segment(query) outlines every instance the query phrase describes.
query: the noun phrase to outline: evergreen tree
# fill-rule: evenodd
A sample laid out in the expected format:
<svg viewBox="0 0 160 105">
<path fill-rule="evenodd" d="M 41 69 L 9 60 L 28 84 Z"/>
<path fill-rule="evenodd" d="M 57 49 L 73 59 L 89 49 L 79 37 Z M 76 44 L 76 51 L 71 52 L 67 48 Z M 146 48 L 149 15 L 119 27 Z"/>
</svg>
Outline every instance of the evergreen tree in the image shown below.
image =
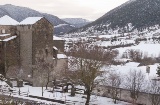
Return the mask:
<svg viewBox="0 0 160 105">
<path fill-rule="evenodd" d="M 157 67 L 157 73 L 156 73 L 160 78 L 160 63 Z"/>
</svg>

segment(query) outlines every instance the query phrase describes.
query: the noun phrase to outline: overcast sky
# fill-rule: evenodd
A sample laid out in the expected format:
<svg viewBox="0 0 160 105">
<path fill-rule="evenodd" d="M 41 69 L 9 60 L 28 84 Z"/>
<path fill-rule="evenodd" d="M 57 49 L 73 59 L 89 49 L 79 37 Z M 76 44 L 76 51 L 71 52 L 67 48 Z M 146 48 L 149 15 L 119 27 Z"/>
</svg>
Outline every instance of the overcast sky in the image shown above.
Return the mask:
<svg viewBox="0 0 160 105">
<path fill-rule="evenodd" d="M 12 4 L 18 6 L 22 6 L 31 8 L 37 10 L 41 12 L 49 13 L 59 17 L 60 18 L 84 18 L 92 21 L 95 20 L 103 15 L 110 10 L 122 4 L 129 0 L 0 0 L 0 3 L 1 5 L 6 4 Z"/>
</svg>

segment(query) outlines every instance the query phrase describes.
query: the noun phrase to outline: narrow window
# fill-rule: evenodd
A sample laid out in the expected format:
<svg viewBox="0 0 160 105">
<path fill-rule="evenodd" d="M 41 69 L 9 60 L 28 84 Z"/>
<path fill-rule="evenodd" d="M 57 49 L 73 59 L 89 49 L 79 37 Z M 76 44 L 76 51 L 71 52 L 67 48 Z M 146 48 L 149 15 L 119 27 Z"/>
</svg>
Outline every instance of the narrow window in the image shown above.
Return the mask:
<svg viewBox="0 0 160 105">
<path fill-rule="evenodd" d="M 2 34 L 5 34 L 5 29 L 2 29 Z"/>
<path fill-rule="evenodd" d="M 48 49 L 46 47 L 45 51 L 47 57 L 48 55 Z"/>
</svg>

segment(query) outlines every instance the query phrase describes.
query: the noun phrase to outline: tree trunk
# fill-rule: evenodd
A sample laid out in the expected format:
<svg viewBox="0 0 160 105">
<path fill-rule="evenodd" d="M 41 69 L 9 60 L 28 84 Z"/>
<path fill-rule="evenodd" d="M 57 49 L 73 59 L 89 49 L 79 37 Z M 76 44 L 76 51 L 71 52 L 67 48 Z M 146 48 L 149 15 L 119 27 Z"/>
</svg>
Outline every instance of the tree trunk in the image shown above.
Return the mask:
<svg viewBox="0 0 160 105">
<path fill-rule="evenodd" d="M 90 90 L 87 89 L 87 97 L 85 105 L 89 105 L 90 97 L 91 95 Z"/>
<path fill-rule="evenodd" d="M 48 82 L 47 80 L 46 87 L 46 91 L 48 88 L 49 80 Z"/>
<path fill-rule="evenodd" d="M 52 90 L 53 93 L 55 88 L 55 87 L 53 85 Z"/>
<path fill-rule="evenodd" d="M 42 87 L 42 97 L 43 95 L 43 85 Z"/>
<path fill-rule="evenodd" d="M 48 89 L 49 79 L 50 81 L 49 76 L 49 71 L 48 74 L 46 87 L 46 91 Z"/>
<path fill-rule="evenodd" d="M 115 105 L 117 100 L 117 99 L 115 97 L 114 102 Z"/>
<path fill-rule="evenodd" d="M 71 96 L 75 96 L 75 89 L 72 85 L 71 92 Z"/>
<path fill-rule="evenodd" d="M 68 83 L 65 89 L 65 92 L 68 92 Z"/>
<path fill-rule="evenodd" d="M 131 104 L 136 105 L 136 103 L 135 99 L 133 99 L 133 103 Z"/>
</svg>

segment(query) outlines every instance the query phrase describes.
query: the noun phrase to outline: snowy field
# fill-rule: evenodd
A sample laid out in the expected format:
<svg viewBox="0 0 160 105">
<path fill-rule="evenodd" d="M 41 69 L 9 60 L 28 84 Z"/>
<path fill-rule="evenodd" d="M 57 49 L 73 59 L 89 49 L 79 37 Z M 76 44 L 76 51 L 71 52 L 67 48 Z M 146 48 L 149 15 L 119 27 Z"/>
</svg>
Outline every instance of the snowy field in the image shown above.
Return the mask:
<svg viewBox="0 0 160 105">
<path fill-rule="evenodd" d="M 141 63 L 133 62 L 128 62 L 130 63 L 126 63 L 125 65 L 120 65 L 114 66 L 113 64 L 110 68 L 111 71 L 115 71 L 120 74 L 124 76 L 127 76 L 129 72 L 133 70 L 142 71 L 143 75 L 144 74 L 146 78 L 147 81 L 148 79 L 148 75 L 150 80 L 151 79 L 152 79 L 158 76 L 157 75 L 156 72 L 157 74 L 157 68 L 158 64 L 151 65 L 147 65 L 150 67 L 150 73 L 148 73 L 150 74 L 146 73 L 146 66 L 139 66 L 139 67 L 137 66 Z"/>
<path fill-rule="evenodd" d="M 51 99 L 60 100 L 67 102 L 66 103 L 66 104 L 71 105 L 84 105 L 86 100 L 86 99 L 82 97 L 86 97 L 84 95 L 80 94 L 76 94 L 74 97 L 70 96 L 70 93 L 66 93 L 54 92 L 48 92 L 52 89 L 47 88 L 49 89 L 47 90 L 44 89 L 44 93 L 43 97 Z M 114 105 L 113 100 L 109 98 L 103 97 L 93 95 L 91 96 L 90 105 Z M 21 87 L 20 90 L 22 92 L 30 93 L 28 94 L 30 95 L 42 97 L 42 88 L 40 87 L 34 87 L 26 85 L 23 86 L 25 87 Z M 44 103 L 50 104 L 61 105 L 65 105 L 63 104 L 58 103 L 42 100 L 34 98 L 32 98 L 24 96 L 19 96 L 18 94 L 16 95 L 11 95 L 17 97 L 31 100 Z M 118 103 L 116 105 L 131 105 L 131 104 L 124 102 L 118 101 Z M 19 91 L 19 88 L 15 87 L 13 89 L 17 91 Z"/>
<path fill-rule="evenodd" d="M 119 36 L 120 36 L 119 34 L 111 35 L 100 35 L 97 37 L 102 38 L 109 38 L 109 41 L 106 41 L 96 40 L 90 44 L 101 46 L 104 47 L 113 46 L 120 45 L 131 44 L 135 44 L 129 47 L 124 47 L 116 48 L 119 52 L 120 53 L 119 56 L 120 56 L 125 52 L 128 50 L 132 50 L 130 49 L 141 51 L 139 52 L 144 52 L 142 53 L 151 57 L 158 57 L 160 54 L 160 44 L 158 42 L 151 40 L 153 39 L 148 40 L 150 38 L 155 37 L 154 34 L 156 34 L 160 33 L 160 29 L 149 33 L 145 33 L 143 36 L 133 35 L 129 36 L 132 38 L 128 39 L 124 38 L 128 36 L 126 36 L 122 39 L 121 40 Z M 85 41 L 89 40 L 88 37 L 77 37 L 73 38 L 65 38 L 63 39 L 67 42 L 66 43 L 72 42 L 70 43 L 73 43 L 80 40 L 82 41 L 87 40 Z M 147 40 L 147 41 L 141 41 L 137 46 L 135 43 L 135 39 L 137 38 L 146 38 Z M 112 43 L 111 39 L 115 36 L 117 36 L 117 39 L 120 39 L 119 41 L 117 40 L 118 41 L 113 41 Z M 127 33 L 124 34 L 127 35 Z M 95 35 L 94 37 L 96 37 Z M 91 36 L 90 37 L 91 39 Z"/>
<path fill-rule="evenodd" d="M 158 57 L 160 54 L 160 44 L 147 44 L 143 42 L 142 42 L 138 45 L 129 47 L 117 48 L 117 49 L 119 52 L 121 56 L 125 51 L 133 49 L 133 50 L 137 50 L 141 52 L 143 52 L 143 54 L 146 54 L 151 57 Z"/>
</svg>

